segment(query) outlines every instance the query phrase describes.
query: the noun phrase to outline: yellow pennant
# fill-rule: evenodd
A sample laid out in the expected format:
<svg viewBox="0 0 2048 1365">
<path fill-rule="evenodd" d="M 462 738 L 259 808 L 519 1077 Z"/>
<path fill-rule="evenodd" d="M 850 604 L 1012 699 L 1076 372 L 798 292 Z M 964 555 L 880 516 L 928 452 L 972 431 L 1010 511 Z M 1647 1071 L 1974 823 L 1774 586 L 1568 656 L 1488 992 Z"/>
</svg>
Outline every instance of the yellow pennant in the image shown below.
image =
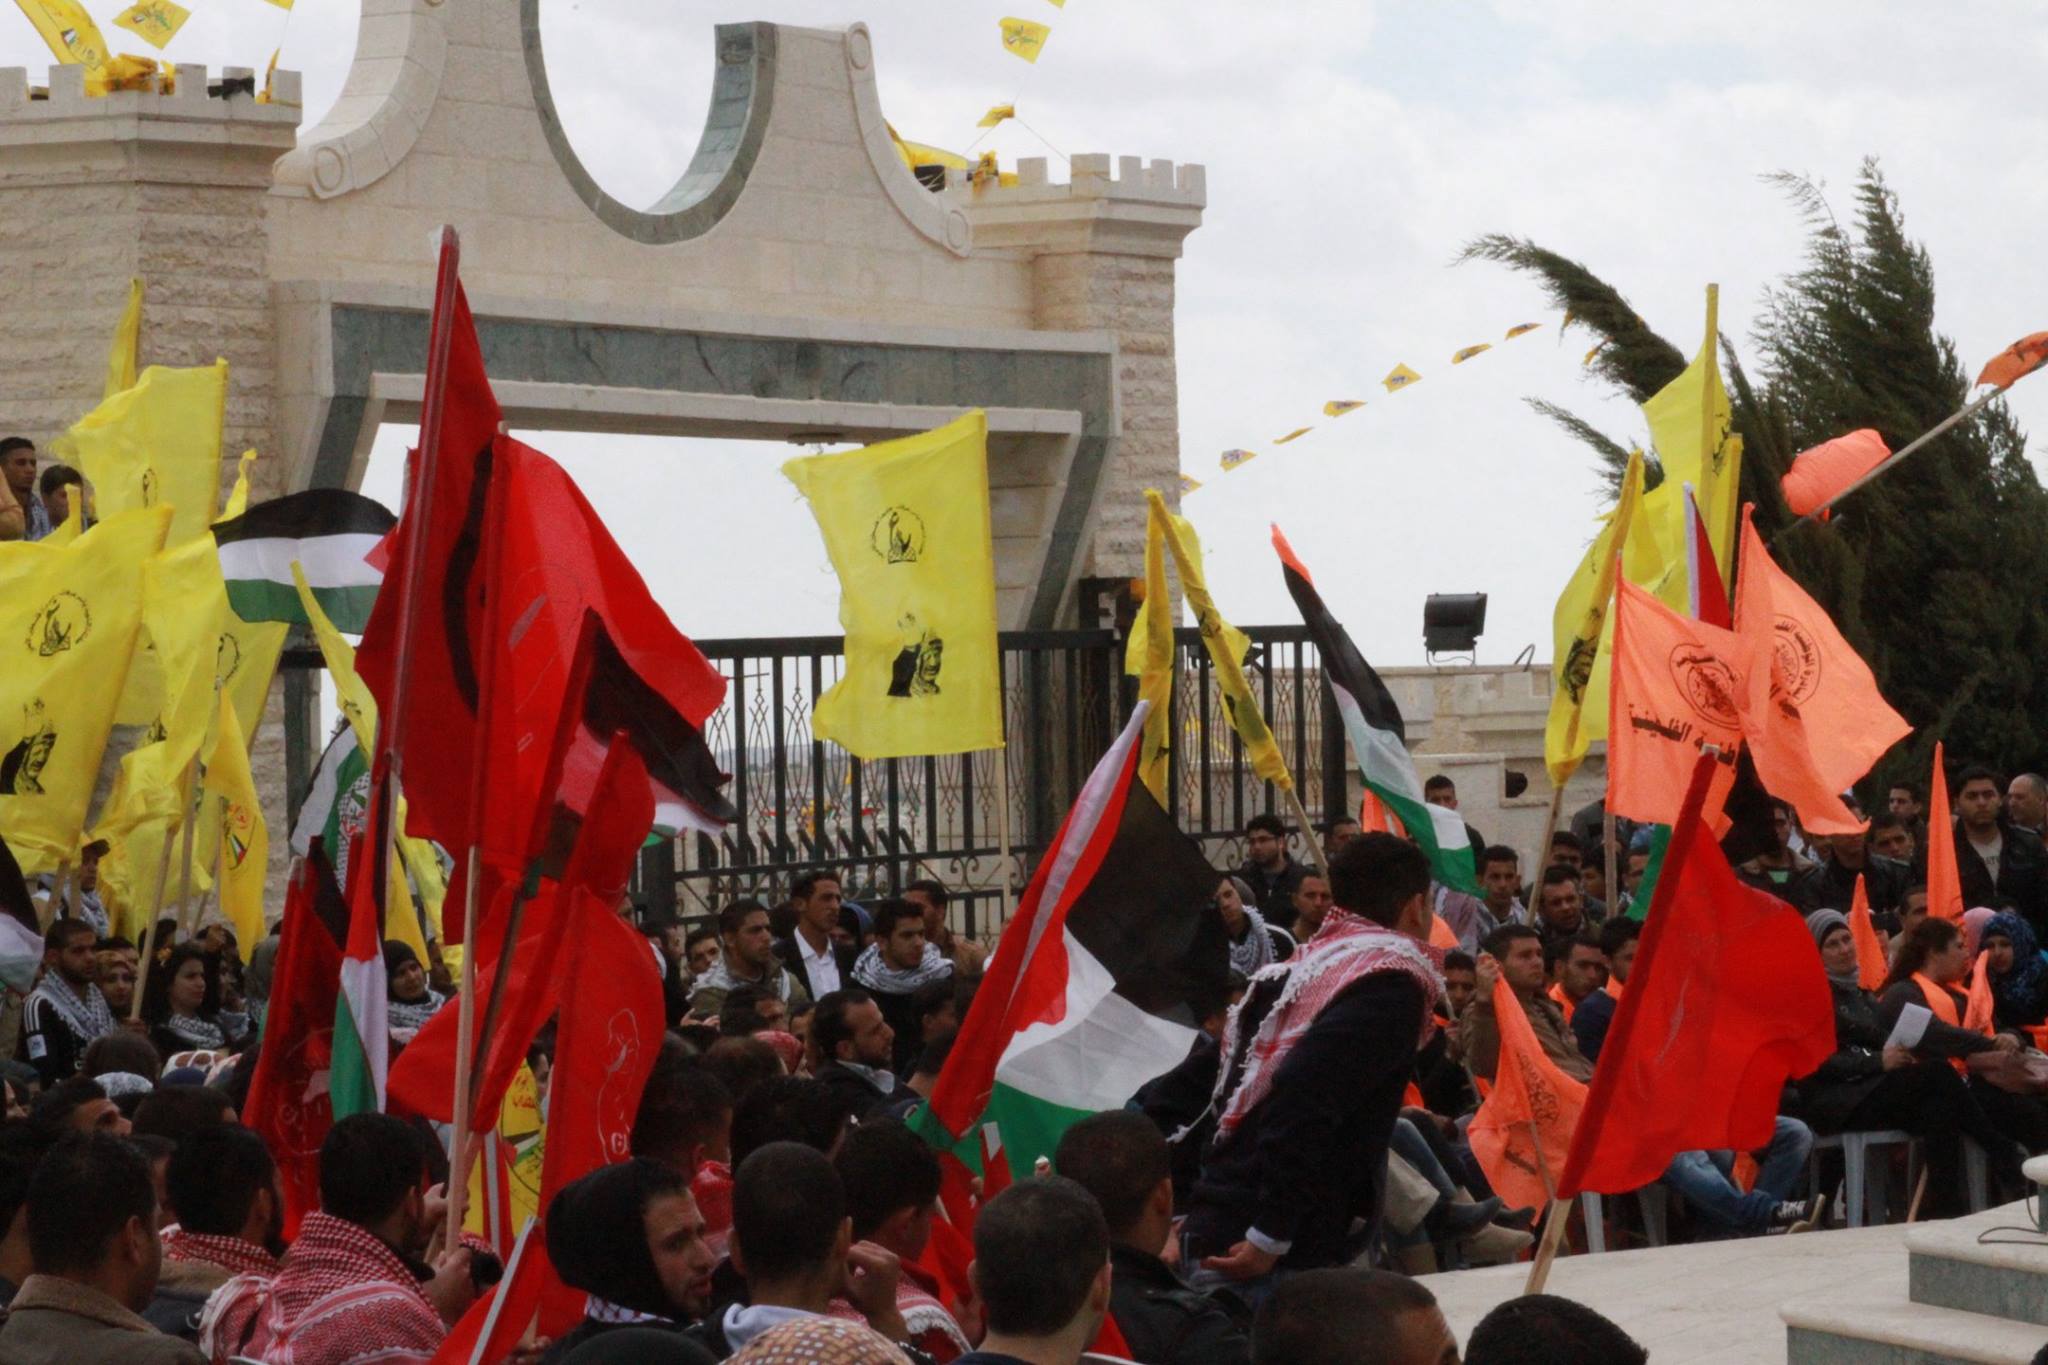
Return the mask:
<svg viewBox="0 0 2048 1365">
<path fill-rule="evenodd" d="M 1582 362 L 1582 366 L 1589 366 L 1609 342 L 1604 338 L 1585 353 Z"/>
<path fill-rule="evenodd" d="M 90 15 L 77 0 L 17 0 L 17 4 L 43 38 L 55 58 L 62 64 L 84 66 L 90 73 L 105 69 L 109 59 L 109 48 Z"/>
<path fill-rule="evenodd" d="M 255 98 L 258 103 L 274 103 L 274 78 L 282 48 L 276 48 L 273 53 L 266 67 L 264 82 L 262 87 Z"/>
<path fill-rule="evenodd" d="M 1419 381 L 1423 377 L 1403 363 L 1396 365 L 1383 380 L 1383 384 L 1389 392 L 1397 391 Z"/>
<path fill-rule="evenodd" d="M 976 127 L 985 128 L 994 128 L 1004 121 L 1016 117 L 1014 104 L 1002 104 L 990 107 L 978 122 Z"/>
<path fill-rule="evenodd" d="M 190 11 L 170 0 L 138 0 L 114 18 L 115 25 L 135 33 L 156 48 L 163 50 L 190 16 Z"/>
<path fill-rule="evenodd" d="M 1328 400 L 1323 406 L 1322 410 L 1324 415 L 1332 418 L 1339 417 L 1366 405 L 1365 400 Z"/>
<path fill-rule="evenodd" d="M 1204 484 L 1185 474 L 1181 474 L 1179 478 L 1180 490 L 1184 496 L 1201 488 Z"/>
<path fill-rule="evenodd" d="M 1274 439 L 1273 444 L 1279 445 L 1291 442 L 1306 434 L 1314 428 L 1310 427 L 1301 427 L 1293 430 L 1284 436 Z"/>
<path fill-rule="evenodd" d="M 1243 464 L 1256 457 L 1256 452 L 1239 448 L 1235 448 L 1223 451 L 1219 463 L 1225 471 L 1233 470 Z"/>
<path fill-rule="evenodd" d="M 1452 364 L 1459 364 L 1473 357 L 1491 349 L 1491 343 L 1482 343 L 1461 348 L 1454 353 L 1451 360 Z"/>
<path fill-rule="evenodd" d="M 1540 328 L 1542 323 L 1520 323 L 1507 329 L 1504 339 L 1511 340 L 1532 331 Z"/>
<path fill-rule="evenodd" d="M 1015 18 L 1004 18 L 999 21 L 1004 49 L 1014 55 L 1035 64 L 1050 33 L 1049 26 L 1033 21 Z"/>
<path fill-rule="evenodd" d="M 290 10 L 293 6 L 293 0 L 267 0 L 268 3 L 281 9 Z"/>
</svg>

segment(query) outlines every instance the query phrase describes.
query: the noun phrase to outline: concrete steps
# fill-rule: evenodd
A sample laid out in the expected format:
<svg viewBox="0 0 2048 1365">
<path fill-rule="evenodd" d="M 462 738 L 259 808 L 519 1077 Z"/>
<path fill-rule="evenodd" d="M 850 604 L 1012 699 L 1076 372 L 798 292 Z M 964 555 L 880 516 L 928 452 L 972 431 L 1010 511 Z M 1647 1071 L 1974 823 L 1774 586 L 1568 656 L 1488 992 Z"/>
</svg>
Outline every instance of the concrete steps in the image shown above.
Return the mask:
<svg viewBox="0 0 2048 1365">
<path fill-rule="evenodd" d="M 1823 1295 L 1791 1300 L 1782 1306 L 1789 1365 L 2029 1365 L 2048 1340 L 2048 1239 L 2031 1235 L 2032 1215 L 2024 1204 L 2013 1204 L 1965 1218 L 1912 1227 L 1905 1232 L 1906 1292 L 1899 1295 L 1894 1276 Z"/>
</svg>

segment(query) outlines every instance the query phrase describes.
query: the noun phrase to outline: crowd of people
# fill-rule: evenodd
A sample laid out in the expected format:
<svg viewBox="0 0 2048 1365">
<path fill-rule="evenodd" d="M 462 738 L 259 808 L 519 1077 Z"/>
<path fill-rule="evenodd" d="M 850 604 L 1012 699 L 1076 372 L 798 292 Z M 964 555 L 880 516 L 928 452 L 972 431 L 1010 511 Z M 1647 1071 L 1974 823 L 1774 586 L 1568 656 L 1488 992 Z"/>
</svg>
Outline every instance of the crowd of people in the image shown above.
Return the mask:
<svg viewBox="0 0 2048 1365">
<path fill-rule="evenodd" d="M 1539 1209 L 1503 1207 L 1464 1135 L 1500 1059 L 1495 983 L 1514 994 L 1542 1048 L 1568 1077 L 1589 1079 L 1634 963 L 1649 832 L 1622 828 L 1615 850 L 1562 829 L 1528 881 L 1519 854 L 1471 831 L 1480 896 L 1442 886 L 1414 844 L 1343 820 L 1321 833 L 1327 867 L 1301 861 L 1280 821 L 1257 816 L 1210 906 L 1230 945 L 1232 1007 L 1209 1018 L 1188 1058 L 1113 1110 L 1068 1127 L 1049 1163 L 979 1204 L 967 1292 L 940 1265 L 942 1156 L 904 1122 L 942 1071 L 989 961 L 937 880 L 856 899 L 830 869 L 793 877 L 781 902 L 733 901 L 708 925 L 644 921 L 671 1026 L 632 1125 L 631 1158 L 568 1185 L 543 1212 L 549 1262 L 586 1304 L 579 1324 L 524 1353 L 537 1360 L 1074 1361 L 1093 1345 L 1145 1362 L 1456 1361 L 1460 1349 L 1417 1274 L 1522 1255 Z M 218 923 L 183 941 L 169 920 L 151 938 L 151 962 L 94 912 L 90 858 L 50 918 L 40 979 L 7 1009 L 6 1118 L 0 1125 L 0 1361 L 428 1360 L 491 1276 L 482 1244 L 446 1229 L 447 1133 L 422 1119 L 363 1113 L 335 1123 L 319 1153 L 319 1201 L 288 1241 L 280 1174 L 262 1139 L 239 1123 L 258 1055 L 276 935 L 247 950 Z M 1815 1134 L 1898 1127 L 1925 1139 L 1928 1212 L 1966 1208 L 1965 1143 L 1977 1146 L 1995 1185 L 2016 1188 L 2021 1157 L 2048 1149 L 2048 1113 L 2030 1044 L 2048 1016 L 2048 957 L 2039 946 L 2048 893 L 2047 786 L 1972 769 L 1958 779 L 1954 830 L 1925 830 L 1917 790 L 1900 786 L 1863 836 L 1805 839 L 1790 808 L 1776 808 L 1775 840 L 1738 872 L 1805 916 L 1834 996 L 1838 1051 L 1786 1090 L 1775 1135 L 1760 1152 L 1682 1152 L 1664 1173 L 1679 1236 L 1736 1237 L 1807 1229 L 1823 1211 L 1805 1192 Z M 1466 1360 L 1643 1360 L 1641 1349 L 1584 1307 L 1540 1296 L 1508 1302 L 1468 1337 Z M 387 946 L 389 1034 L 400 1049 L 457 996 L 439 958 Z M 1928 839 L 1953 838 L 1973 909 L 1960 925 L 1926 913 Z M 1861 881 L 1889 974 L 1869 991 L 1847 913 Z M 1996 1012 L 1989 1030 L 1968 1028 L 1961 980 L 1982 951 Z M 552 1061 L 546 1029 L 529 1057 L 543 1104 Z M 1910 1047 L 1893 1035 L 1908 1006 L 1932 1016 Z M 1456 789 L 1433 778 L 1430 797 L 1455 809 Z"/>
</svg>

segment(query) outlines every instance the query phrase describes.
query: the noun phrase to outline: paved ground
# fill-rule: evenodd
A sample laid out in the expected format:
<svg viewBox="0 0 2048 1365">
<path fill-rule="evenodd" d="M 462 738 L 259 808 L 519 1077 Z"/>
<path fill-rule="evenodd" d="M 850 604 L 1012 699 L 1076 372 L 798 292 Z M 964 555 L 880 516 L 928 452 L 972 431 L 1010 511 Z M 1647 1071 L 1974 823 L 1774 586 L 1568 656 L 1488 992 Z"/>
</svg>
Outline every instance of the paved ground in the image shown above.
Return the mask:
<svg viewBox="0 0 2048 1365">
<path fill-rule="evenodd" d="M 1561 1257 L 1554 1263 L 1546 1290 L 1589 1304 L 1622 1326 L 1647 1347 L 1656 1365 L 1777 1365 L 1786 1360 L 1786 1329 L 1776 1310 L 1786 1300 L 1853 1288 L 1860 1292 L 1889 1285 L 1901 1301 L 1906 1297 L 1907 1262 L 1903 1224 L 1891 1226 Z M 1435 1293 L 1461 1343 L 1489 1309 L 1523 1291 L 1527 1263 L 1428 1276 L 1422 1281 Z"/>
</svg>

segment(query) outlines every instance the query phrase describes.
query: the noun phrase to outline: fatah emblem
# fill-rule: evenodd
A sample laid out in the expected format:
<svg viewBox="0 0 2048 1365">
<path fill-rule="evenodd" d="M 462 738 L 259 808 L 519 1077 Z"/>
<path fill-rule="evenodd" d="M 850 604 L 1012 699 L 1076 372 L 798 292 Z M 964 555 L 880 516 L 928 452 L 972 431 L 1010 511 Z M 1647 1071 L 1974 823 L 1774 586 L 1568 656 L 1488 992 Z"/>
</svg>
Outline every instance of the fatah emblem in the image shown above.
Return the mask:
<svg viewBox="0 0 2048 1365">
<path fill-rule="evenodd" d="M 1735 726 L 1739 718 L 1735 700 L 1736 688 L 1734 673 L 1718 656 L 1705 649 L 1688 644 L 1675 647 L 1668 663 L 1680 691 L 1702 720 L 1724 729 Z"/>
<path fill-rule="evenodd" d="M 1580 702 L 1590 681 L 1597 652 L 1598 636 L 1574 638 L 1567 655 L 1562 672 L 1562 681 L 1569 697 L 1575 703 Z"/>
<path fill-rule="evenodd" d="M 239 668 L 241 661 L 241 648 L 233 635 L 225 632 L 219 636 L 216 659 L 216 677 L 218 682 L 223 685 L 232 679 Z"/>
<path fill-rule="evenodd" d="M 144 508 L 157 506 L 159 497 L 159 480 L 154 467 L 145 467 L 141 477 L 141 501 Z"/>
<path fill-rule="evenodd" d="M 50 658 L 84 642 L 91 630 L 91 616 L 84 600 L 75 593 L 65 590 L 54 594 L 32 618 L 26 639 L 27 646 L 43 658 Z"/>
<path fill-rule="evenodd" d="M 871 531 L 871 549 L 888 564 L 913 564 L 919 562 L 925 550 L 926 532 L 923 521 L 912 509 L 902 506 L 891 506 L 877 519 Z"/>
<path fill-rule="evenodd" d="M 907 698 L 935 696 L 940 693 L 939 676 L 942 665 L 943 640 L 930 629 L 920 630 L 915 616 L 906 616 L 900 624 L 905 632 L 906 642 L 892 663 L 888 696 Z"/>
<path fill-rule="evenodd" d="M 57 735 L 47 716 L 44 703 L 39 698 L 24 708 L 24 733 L 22 739 L 0 759 L 0 795 L 41 795 L 45 791 L 39 779 L 57 742 Z"/>
</svg>

